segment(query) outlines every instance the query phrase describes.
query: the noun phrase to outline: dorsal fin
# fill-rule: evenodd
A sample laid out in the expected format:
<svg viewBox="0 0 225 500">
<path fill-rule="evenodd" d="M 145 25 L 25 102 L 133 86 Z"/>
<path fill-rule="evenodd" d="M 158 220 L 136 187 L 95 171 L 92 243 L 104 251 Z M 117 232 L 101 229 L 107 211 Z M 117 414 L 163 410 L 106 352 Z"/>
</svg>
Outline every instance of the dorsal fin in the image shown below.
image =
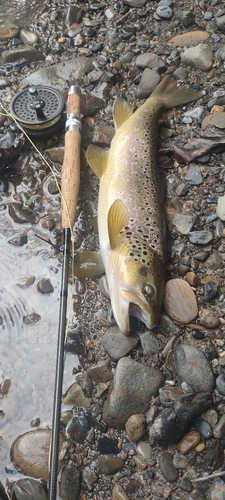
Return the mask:
<svg viewBox="0 0 225 500">
<path fill-rule="evenodd" d="M 99 179 L 100 178 L 101 178 L 105 171 L 107 167 L 108 157 L 108 151 L 98 146 L 92 144 L 88 147 L 87 152 L 87 159 L 90 166 Z"/>
<path fill-rule="evenodd" d="M 123 202 L 119 199 L 118 198 L 111 206 L 108 213 L 108 230 L 109 238 L 111 249 L 115 249 L 117 239 L 120 232 L 128 223 L 129 221 L 129 215 L 126 207 Z"/>
<path fill-rule="evenodd" d="M 132 115 L 133 111 L 133 106 L 128 103 L 122 98 L 118 96 L 115 101 L 114 104 L 113 108 L 113 112 L 114 124 L 117 131 L 129 117 Z"/>
</svg>

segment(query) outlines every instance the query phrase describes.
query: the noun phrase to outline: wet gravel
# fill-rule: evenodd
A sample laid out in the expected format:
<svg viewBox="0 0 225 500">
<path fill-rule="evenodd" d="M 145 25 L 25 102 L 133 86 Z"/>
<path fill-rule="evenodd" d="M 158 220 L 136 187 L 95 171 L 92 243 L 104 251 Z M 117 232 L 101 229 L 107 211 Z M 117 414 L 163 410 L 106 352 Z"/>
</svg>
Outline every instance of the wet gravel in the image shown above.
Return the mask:
<svg viewBox="0 0 225 500">
<path fill-rule="evenodd" d="M 224 47 L 225 27 L 224 5 L 221 1 L 200 2 L 184 7 L 183 2 L 128 0 L 124 2 L 79 2 L 74 5 L 62 1 L 50 3 L 22 29 L 15 27 L 16 20 L 8 19 L 0 30 L 0 98 L 6 110 L 15 94 L 30 83 L 45 83 L 60 89 L 66 100 L 69 85 L 77 83 L 81 86 L 83 123 L 81 188 L 75 227 L 75 249 L 98 250 L 97 215 L 98 181 L 85 161 L 85 150 L 90 141 L 108 147 L 113 135 L 112 105 L 115 96 L 121 94 L 138 107 L 168 71 L 180 82 L 205 91 L 201 100 L 163 115 L 159 132 L 159 159 L 167 178 L 168 257 L 166 271 L 167 284 L 164 306 L 159 325 L 149 336 L 138 321 L 134 320 L 131 337 L 126 338 L 118 331 L 111 314 L 107 292 L 100 279 L 76 280 L 69 288 L 72 299 L 70 310 L 67 353 L 68 371 L 64 384 L 62 434 L 68 438 L 60 456 L 66 465 L 61 476 L 61 497 L 106 500 L 146 498 L 180 500 L 196 499 L 219 500 L 224 498 L 223 478 L 214 477 L 203 482 L 195 481 L 200 476 L 220 471 L 224 463 L 225 355 L 224 219 L 225 139 Z M 3 288 L 0 306 L 3 348 L 13 336 L 12 321 L 17 325 L 18 334 L 11 345 L 11 362 L 19 366 L 8 374 L 3 362 L 1 387 L 3 452 L 2 481 L 10 497 L 12 488 L 8 481 L 17 480 L 13 490 L 18 500 L 24 499 L 18 478 L 33 470 L 27 460 L 27 446 L 9 462 L 9 448 L 16 436 L 32 430 L 28 425 L 41 415 L 41 428 L 51 424 L 51 401 L 54 378 L 54 354 L 51 347 L 56 345 L 57 319 L 61 261 L 60 194 L 51 173 L 9 117 L 0 116 L 0 152 L 1 166 L 0 203 L 1 263 Z M 63 133 L 58 131 L 44 138 L 34 140 L 41 152 L 47 154 L 59 182 L 63 153 Z M 33 363 L 32 343 L 26 348 L 26 336 L 35 326 L 35 358 L 41 348 L 50 361 L 49 375 L 41 359 Z M 19 401 L 14 377 L 23 378 L 27 370 L 30 390 L 24 393 L 18 384 Z M 45 488 L 37 492 L 37 483 L 29 482 L 35 500 L 47 498 Z M 18 408 L 20 416 L 17 423 L 10 423 Z M 9 352 L 2 349 L 2 359 L 7 358 Z M 20 301 L 14 293 L 19 287 Z"/>
</svg>

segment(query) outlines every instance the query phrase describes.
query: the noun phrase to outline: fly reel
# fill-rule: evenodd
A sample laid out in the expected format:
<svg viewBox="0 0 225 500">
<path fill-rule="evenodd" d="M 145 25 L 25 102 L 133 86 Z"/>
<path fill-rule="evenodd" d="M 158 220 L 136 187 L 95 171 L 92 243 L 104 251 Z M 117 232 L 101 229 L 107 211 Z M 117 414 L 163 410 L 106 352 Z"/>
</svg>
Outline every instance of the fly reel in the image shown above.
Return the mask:
<svg viewBox="0 0 225 500">
<path fill-rule="evenodd" d="M 55 132 L 63 125 L 65 120 L 63 111 L 65 106 L 64 100 L 60 92 L 57 90 L 48 86 L 42 85 L 38 85 L 26 88 L 14 96 L 10 104 L 10 111 L 12 115 L 25 132 L 29 135 L 43 136 Z"/>
</svg>

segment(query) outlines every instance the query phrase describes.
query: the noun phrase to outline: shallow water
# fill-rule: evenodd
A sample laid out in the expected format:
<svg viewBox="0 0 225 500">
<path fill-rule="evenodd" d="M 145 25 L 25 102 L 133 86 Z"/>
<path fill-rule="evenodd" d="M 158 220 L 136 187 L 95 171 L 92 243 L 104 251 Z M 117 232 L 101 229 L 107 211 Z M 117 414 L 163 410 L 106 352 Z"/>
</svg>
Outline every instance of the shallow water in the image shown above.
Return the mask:
<svg viewBox="0 0 225 500">
<path fill-rule="evenodd" d="M 40 13 L 47 2 L 42 0 L 0 0 L 0 25 L 5 26 L 9 25 L 13 23 L 17 24 L 20 27 L 25 27 L 30 25 L 32 17 L 34 17 Z"/>
<path fill-rule="evenodd" d="M 10 458 L 10 447 L 17 436 L 31 429 L 30 421 L 38 417 L 41 422 L 41 427 L 51 426 L 55 375 L 56 354 L 58 331 L 59 302 L 61 282 L 61 265 L 51 246 L 35 236 L 40 230 L 39 222 L 33 226 L 27 223 L 18 225 L 9 215 L 8 206 L 15 195 L 36 194 L 43 199 L 43 206 L 45 213 L 51 208 L 51 214 L 56 217 L 59 212 L 60 200 L 59 196 L 46 195 L 46 180 L 49 176 L 45 175 L 42 184 L 40 180 L 46 170 L 36 153 L 25 154 L 14 167 L 15 171 L 26 165 L 26 170 L 22 169 L 21 181 L 12 194 L 0 196 L 0 267 L 1 272 L 0 287 L 0 383 L 5 379 L 10 379 L 11 385 L 8 394 L 1 396 L 0 409 L 4 414 L 0 421 L 1 429 L 0 466 L 0 479 L 4 484 L 6 479 L 11 480 L 17 478 L 18 474 L 14 475 Z M 74 381 L 73 367 L 77 365 L 77 357 L 69 353 L 66 357 L 63 391 Z M 37 291 L 37 281 L 42 277 L 49 278 L 54 289 L 53 293 L 43 294 Z M 13 246 L 9 241 L 12 236 L 25 231 L 28 237 L 28 243 L 21 247 Z M 22 276 L 32 275 L 36 278 L 28 288 L 19 288 L 18 283 L 23 283 Z M 39 320 L 31 324 L 24 324 L 23 317 L 34 312 L 40 316 Z M 42 230 L 42 236 L 53 239 L 52 231 Z M 70 305 L 71 290 L 69 286 L 69 297 L 68 304 Z M 31 190 L 31 180 L 33 176 L 33 182 Z"/>
</svg>

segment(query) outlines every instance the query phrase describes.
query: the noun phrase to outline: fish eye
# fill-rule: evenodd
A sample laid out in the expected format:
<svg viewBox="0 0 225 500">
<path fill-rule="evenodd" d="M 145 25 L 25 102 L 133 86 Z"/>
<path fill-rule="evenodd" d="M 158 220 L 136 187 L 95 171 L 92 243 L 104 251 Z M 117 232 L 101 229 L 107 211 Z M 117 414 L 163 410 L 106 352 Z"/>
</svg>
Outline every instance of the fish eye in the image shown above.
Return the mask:
<svg viewBox="0 0 225 500">
<path fill-rule="evenodd" d="M 154 288 L 150 285 L 145 285 L 145 287 L 143 289 L 143 293 L 146 298 L 150 298 L 153 297 L 154 293 Z"/>
</svg>

